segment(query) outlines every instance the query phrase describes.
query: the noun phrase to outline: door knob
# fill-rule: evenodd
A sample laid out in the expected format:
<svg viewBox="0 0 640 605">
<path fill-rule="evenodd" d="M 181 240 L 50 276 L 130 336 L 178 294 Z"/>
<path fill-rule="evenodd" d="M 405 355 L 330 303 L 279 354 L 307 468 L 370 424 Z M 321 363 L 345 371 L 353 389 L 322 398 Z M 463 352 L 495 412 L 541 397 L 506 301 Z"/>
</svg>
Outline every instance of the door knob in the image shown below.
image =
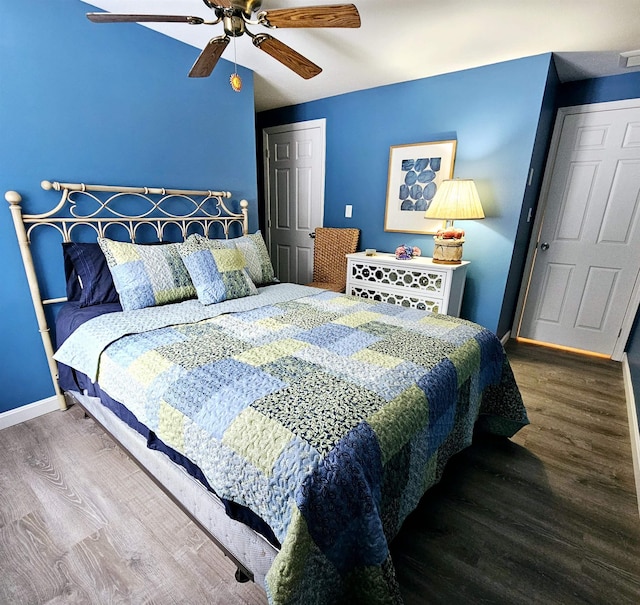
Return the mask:
<svg viewBox="0 0 640 605">
<path fill-rule="evenodd" d="M 310 238 L 315 239 L 316 235 L 315 232 L 311 232 L 308 234 Z"/>
<path fill-rule="evenodd" d="M 544 251 L 548 250 L 550 246 L 549 245 L 547 242 L 545 242 L 541 244 L 540 248 Z"/>
</svg>

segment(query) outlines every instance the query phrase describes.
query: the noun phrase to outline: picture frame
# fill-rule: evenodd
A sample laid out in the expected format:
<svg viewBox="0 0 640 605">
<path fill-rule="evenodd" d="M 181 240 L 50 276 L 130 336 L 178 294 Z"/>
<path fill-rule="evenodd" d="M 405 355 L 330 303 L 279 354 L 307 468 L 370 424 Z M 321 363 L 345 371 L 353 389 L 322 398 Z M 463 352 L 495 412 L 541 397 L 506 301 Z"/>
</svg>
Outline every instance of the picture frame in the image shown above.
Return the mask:
<svg viewBox="0 0 640 605">
<path fill-rule="evenodd" d="M 384 231 L 425 234 L 435 234 L 442 225 L 442 221 L 423 218 L 424 214 L 438 187 L 443 180 L 453 178 L 455 156 L 457 140 L 447 140 L 394 146 L 390 148 Z"/>
</svg>

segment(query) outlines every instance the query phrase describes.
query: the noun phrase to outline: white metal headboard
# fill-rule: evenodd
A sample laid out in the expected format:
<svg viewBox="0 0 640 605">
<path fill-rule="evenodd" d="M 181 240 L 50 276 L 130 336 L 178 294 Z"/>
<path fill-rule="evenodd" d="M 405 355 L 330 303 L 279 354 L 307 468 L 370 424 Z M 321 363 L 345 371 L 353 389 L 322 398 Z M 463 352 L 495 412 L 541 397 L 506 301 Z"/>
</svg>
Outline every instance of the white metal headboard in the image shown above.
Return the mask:
<svg viewBox="0 0 640 605">
<path fill-rule="evenodd" d="M 45 227 L 57 231 L 65 242 L 73 241 L 73 234 L 83 226 L 95 231 L 96 237 L 106 237 L 108 232 L 116 226 L 120 227 L 119 236 L 124 231 L 129 241 L 136 242 L 141 225 L 151 226 L 158 241 L 164 241 L 167 228 L 177 229 L 183 241 L 193 230 L 208 235 L 219 225 L 224 236 L 228 239 L 232 225 L 239 225 L 243 234 L 248 234 L 248 201 L 240 200 L 240 212 L 232 212 L 223 201 L 231 197 L 231 192 L 206 190 L 188 190 L 142 187 L 125 187 L 52 182 L 42 180 L 42 189 L 61 191 L 60 200 L 54 208 L 42 214 L 23 214 L 21 206 L 22 196 L 16 191 L 6 191 L 5 198 L 9 203 L 17 238 L 35 312 L 53 383 L 60 409 L 66 409 L 66 402 L 58 383 L 58 373 L 50 331 L 45 312 L 45 306 L 66 301 L 66 297 L 42 299 L 40 283 L 33 260 L 31 248 L 31 237 L 34 229 Z M 134 213 L 128 213 L 118 206 L 125 204 L 128 198 L 136 200 L 136 205 L 147 207 Z M 185 211 L 176 213 L 176 206 L 186 206 Z M 88 210 L 82 210 L 83 204 Z"/>
</svg>

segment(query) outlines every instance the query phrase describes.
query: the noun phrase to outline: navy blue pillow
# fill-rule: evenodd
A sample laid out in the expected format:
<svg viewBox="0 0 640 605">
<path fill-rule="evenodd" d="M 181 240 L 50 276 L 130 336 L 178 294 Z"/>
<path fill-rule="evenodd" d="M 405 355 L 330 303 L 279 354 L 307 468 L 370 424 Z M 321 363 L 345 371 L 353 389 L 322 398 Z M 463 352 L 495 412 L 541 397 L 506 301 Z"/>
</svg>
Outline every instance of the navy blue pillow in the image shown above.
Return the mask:
<svg viewBox="0 0 640 605">
<path fill-rule="evenodd" d="M 67 283 L 67 299 L 71 301 L 79 301 L 79 307 L 85 307 L 102 304 L 119 302 L 119 298 L 105 257 L 99 245 L 95 243 L 66 242 L 62 244 L 63 248 L 65 275 Z"/>
<path fill-rule="evenodd" d="M 67 243 L 62 243 L 63 248 L 64 268 L 66 283 L 66 296 L 68 301 L 79 302 L 82 293 L 82 289 L 80 285 L 75 267 L 66 249 L 71 245 Z"/>
</svg>

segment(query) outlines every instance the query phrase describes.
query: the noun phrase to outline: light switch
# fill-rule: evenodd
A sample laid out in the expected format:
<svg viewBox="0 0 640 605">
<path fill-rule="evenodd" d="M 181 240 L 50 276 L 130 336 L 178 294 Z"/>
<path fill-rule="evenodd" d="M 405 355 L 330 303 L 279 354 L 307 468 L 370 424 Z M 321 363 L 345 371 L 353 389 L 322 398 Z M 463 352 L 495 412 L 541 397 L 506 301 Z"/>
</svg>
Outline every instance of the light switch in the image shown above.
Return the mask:
<svg viewBox="0 0 640 605">
<path fill-rule="evenodd" d="M 346 205 L 345 208 L 345 218 L 351 218 L 352 216 L 352 205 Z"/>
</svg>

